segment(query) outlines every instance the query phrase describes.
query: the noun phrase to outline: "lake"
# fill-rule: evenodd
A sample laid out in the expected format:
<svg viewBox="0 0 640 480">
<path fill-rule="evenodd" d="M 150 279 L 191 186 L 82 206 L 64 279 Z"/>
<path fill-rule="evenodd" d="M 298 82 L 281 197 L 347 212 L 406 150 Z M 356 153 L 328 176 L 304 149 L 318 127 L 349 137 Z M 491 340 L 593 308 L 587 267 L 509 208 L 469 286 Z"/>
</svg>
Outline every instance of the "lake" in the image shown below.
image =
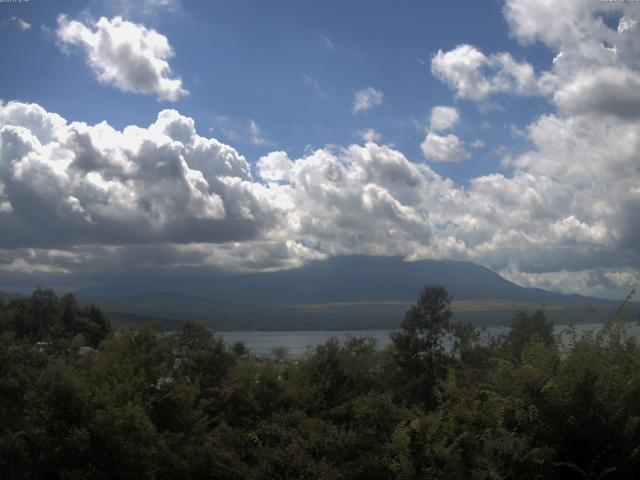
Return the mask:
<svg viewBox="0 0 640 480">
<path fill-rule="evenodd" d="M 229 344 L 239 341 L 243 341 L 253 354 L 271 358 L 273 347 L 286 347 L 289 356 L 296 357 L 304 355 L 308 350 L 324 343 L 330 338 L 334 337 L 342 341 L 350 337 L 361 337 L 368 336 L 376 340 L 378 347 L 383 348 L 391 343 L 390 336 L 391 330 L 326 330 L 322 331 L 224 331 L 216 332 Z M 485 338 L 500 335 L 508 332 L 509 327 L 486 327 L 483 334 Z M 580 335 L 588 331 L 600 328 L 603 324 L 578 324 L 575 331 Z M 627 325 L 629 333 L 640 339 L 640 325 L 633 323 Z M 554 329 L 555 333 L 560 334 L 567 330 L 567 325 L 556 325 Z"/>
</svg>

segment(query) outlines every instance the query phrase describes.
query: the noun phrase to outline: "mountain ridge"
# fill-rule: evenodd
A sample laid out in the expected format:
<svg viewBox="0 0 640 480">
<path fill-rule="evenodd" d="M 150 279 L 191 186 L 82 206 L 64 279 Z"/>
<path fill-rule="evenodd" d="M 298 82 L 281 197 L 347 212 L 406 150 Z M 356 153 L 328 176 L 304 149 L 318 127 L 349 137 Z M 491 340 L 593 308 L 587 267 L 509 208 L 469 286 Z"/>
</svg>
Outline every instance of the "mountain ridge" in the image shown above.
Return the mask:
<svg viewBox="0 0 640 480">
<path fill-rule="evenodd" d="M 122 282 L 88 287 L 77 291 L 78 296 L 105 297 L 131 297 L 158 294 L 169 296 L 213 299 L 219 297 L 225 299 L 242 297 L 245 291 L 251 291 L 252 298 L 275 301 L 335 301 L 346 300 L 403 299 L 416 297 L 423 286 L 427 284 L 443 285 L 454 299 L 492 298 L 526 300 L 617 302 L 609 300 L 575 294 L 565 294 L 537 288 L 527 288 L 505 279 L 488 268 L 467 261 L 441 260 L 422 260 L 407 262 L 398 257 L 343 256 L 321 261 L 314 261 L 294 269 L 269 272 L 212 275 L 204 281 L 198 279 L 196 283 L 186 281 L 178 285 L 173 280 L 155 279 L 150 282 Z"/>
<path fill-rule="evenodd" d="M 610 315 L 621 302 L 573 294 L 569 295 L 535 288 L 524 288 L 481 266 L 468 262 L 445 260 L 424 260 L 408 263 L 397 257 L 347 256 L 309 263 L 296 269 L 273 272 L 226 275 L 220 274 L 179 283 L 174 279 L 155 278 L 148 282 L 122 282 L 79 290 L 76 295 L 82 301 L 100 304 L 108 311 L 156 318 L 191 319 L 207 323 L 218 329 L 324 329 L 395 328 L 406 310 L 426 284 L 445 286 L 454 301 L 454 317 L 485 324 L 503 324 L 509 321 L 514 312 L 522 308 L 537 308 L 546 306 L 552 320 L 565 323 L 571 319 L 583 320 L 588 305 L 596 305 Z M 462 301 L 474 305 L 473 300 L 502 302 L 499 307 L 456 308 Z"/>
</svg>

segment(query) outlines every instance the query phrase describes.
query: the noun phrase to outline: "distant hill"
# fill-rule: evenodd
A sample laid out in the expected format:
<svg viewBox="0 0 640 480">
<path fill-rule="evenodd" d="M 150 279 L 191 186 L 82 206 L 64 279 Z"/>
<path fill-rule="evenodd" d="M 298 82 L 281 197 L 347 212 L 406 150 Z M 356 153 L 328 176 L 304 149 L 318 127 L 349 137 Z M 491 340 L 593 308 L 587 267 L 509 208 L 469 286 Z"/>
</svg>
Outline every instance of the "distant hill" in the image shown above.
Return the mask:
<svg viewBox="0 0 640 480">
<path fill-rule="evenodd" d="M 408 306 L 415 301 L 420 290 L 425 284 L 444 285 L 454 299 L 454 312 L 457 318 L 485 324 L 502 324 L 507 322 L 517 309 L 545 306 L 552 321 L 565 322 L 571 319 L 581 322 L 599 320 L 598 314 L 587 312 L 587 305 L 595 306 L 602 318 L 610 314 L 620 303 L 577 295 L 566 295 L 539 289 L 524 288 L 481 266 L 469 262 L 425 260 L 407 263 L 396 257 L 344 256 L 311 263 L 296 269 L 267 273 L 238 275 L 220 274 L 194 280 L 157 278 L 142 282 L 121 282 L 88 288 L 77 292 L 79 299 L 96 303 L 121 316 L 135 318 L 192 319 L 206 322 L 218 329 L 354 329 L 391 328 L 397 326 Z M 629 308 L 628 315 L 635 315 L 635 304 Z"/>
<path fill-rule="evenodd" d="M 8 302 L 15 299 L 24 298 L 25 296 L 21 294 L 17 293 L 11 292 L 0 291 L 0 301 L 7 302 Z"/>
</svg>

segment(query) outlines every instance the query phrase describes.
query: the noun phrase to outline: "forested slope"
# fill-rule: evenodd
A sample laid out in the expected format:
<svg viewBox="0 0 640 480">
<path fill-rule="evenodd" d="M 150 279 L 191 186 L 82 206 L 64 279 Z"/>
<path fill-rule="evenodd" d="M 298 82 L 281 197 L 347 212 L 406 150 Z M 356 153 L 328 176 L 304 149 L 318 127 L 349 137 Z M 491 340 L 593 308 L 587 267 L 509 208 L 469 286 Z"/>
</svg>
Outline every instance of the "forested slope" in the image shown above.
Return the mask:
<svg viewBox="0 0 640 480">
<path fill-rule="evenodd" d="M 31 298 L 14 300 L 0 307 L 0 470 L 3 478 L 164 479 L 333 479 L 636 478 L 640 465 L 640 349 L 613 317 L 600 331 L 580 338 L 567 334 L 565 344 L 555 337 L 542 311 L 516 314 L 508 334 L 484 343 L 470 324 L 452 323 L 446 290 L 429 286 L 409 310 L 389 349 L 379 350 L 370 338 L 353 338 L 342 344 L 332 339 L 298 361 L 255 361 L 241 344 L 226 345 L 205 327 L 189 322 L 173 335 L 162 334 L 151 326 L 113 330 L 98 309 L 74 307 L 73 297 L 57 298 L 51 291 L 37 290 Z M 446 335 L 454 339 L 453 351 L 442 348 Z"/>
</svg>

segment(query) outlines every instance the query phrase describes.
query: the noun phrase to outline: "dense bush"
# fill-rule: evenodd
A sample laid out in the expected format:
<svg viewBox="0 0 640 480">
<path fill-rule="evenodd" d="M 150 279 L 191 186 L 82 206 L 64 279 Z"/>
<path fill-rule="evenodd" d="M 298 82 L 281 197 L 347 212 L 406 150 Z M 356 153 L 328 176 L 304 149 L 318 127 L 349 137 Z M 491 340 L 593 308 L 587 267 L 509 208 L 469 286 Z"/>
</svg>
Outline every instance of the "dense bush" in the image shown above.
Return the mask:
<svg viewBox="0 0 640 480">
<path fill-rule="evenodd" d="M 2 478 L 122 479 L 439 479 L 636 478 L 640 468 L 640 351 L 635 339 L 613 321 L 580 338 L 573 331 L 556 338 L 542 311 L 517 314 L 507 335 L 484 341 L 472 325 L 452 323 L 448 295 L 442 288 L 426 287 L 387 349 L 381 351 L 369 338 L 353 338 L 341 343 L 333 338 L 301 359 L 282 362 L 253 360 L 239 344 L 229 347 L 204 327 L 189 322 L 173 335 L 164 334 L 149 326 L 110 331 L 108 319 L 96 308 L 78 306 L 71 295 L 58 299 L 52 291 L 39 289 L 30 297 L 0 306 L 0 471 Z M 79 352 L 78 346 L 96 345 L 97 353 Z"/>
</svg>

